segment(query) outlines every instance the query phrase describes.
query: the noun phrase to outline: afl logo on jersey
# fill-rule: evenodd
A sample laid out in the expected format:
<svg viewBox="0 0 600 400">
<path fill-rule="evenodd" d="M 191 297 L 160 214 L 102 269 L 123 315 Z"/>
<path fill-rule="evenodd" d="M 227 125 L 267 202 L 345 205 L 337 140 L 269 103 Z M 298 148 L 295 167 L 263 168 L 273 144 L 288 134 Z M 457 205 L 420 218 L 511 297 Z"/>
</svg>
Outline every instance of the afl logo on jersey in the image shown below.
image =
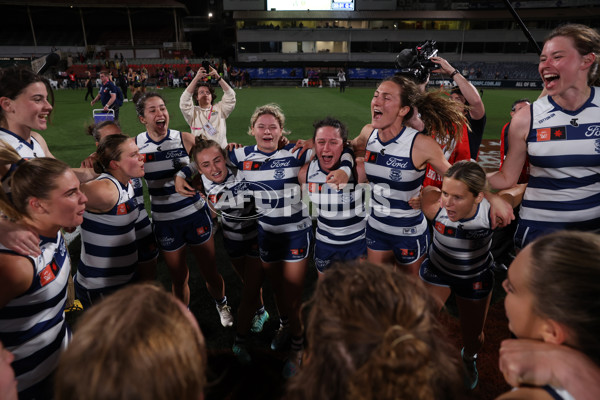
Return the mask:
<svg viewBox="0 0 600 400">
<path fill-rule="evenodd" d="M 595 149 L 596 153 L 600 153 L 600 139 L 597 139 L 595 142 Z"/>
<path fill-rule="evenodd" d="M 401 170 L 393 169 L 390 172 L 390 180 L 397 182 L 401 181 L 402 177 L 402 172 Z"/>
<path fill-rule="evenodd" d="M 284 179 L 285 177 L 285 170 L 281 168 L 277 169 L 276 169 L 274 173 L 274 178 L 277 179 Z"/>
</svg>

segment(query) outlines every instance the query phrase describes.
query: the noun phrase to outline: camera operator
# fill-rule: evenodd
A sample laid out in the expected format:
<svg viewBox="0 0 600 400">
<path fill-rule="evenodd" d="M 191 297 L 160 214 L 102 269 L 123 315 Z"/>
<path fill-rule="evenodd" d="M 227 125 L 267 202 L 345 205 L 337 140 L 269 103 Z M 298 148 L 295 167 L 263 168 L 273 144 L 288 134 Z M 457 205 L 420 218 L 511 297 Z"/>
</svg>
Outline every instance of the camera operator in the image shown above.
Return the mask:
<svg viewBox="0 0 600 400">
<path fill-rule="evenodd" d="M 211 65 L 207 65 L 209 73 L 203 65 L 198 71 L 191 82 L 183 92 L 180 99 L 180 108 L 186 122 L 190 125 L 191 133 L 197 136 L 216 141 L 223 148 L 227 147 L 226 126 L 226 119 L 234 109 L 236 104 L 236 93 L 218 73 L 216 69 Z M 224 92 L 222 100 L 215 104 L 217 97 L 215 91 L 210 82 L 203 81 L 208 75 L 218 83 Z M 197 102 L 197 107 L 193 102 Z"/>
<path fill-rule="evenodd" d="M 443 58 L 435 56 L 429 59 L 440 66 L 431 72 L 436 73 L 440 73 L 446 75 L 455 81 L 456 85 L 451 91 L 451 98 L 456 101 L 468 106 L 468 110 L 465 111 L 469 124 L 469 128 L 465 127 L 462 129 L 468 129 L 469 146 L 471 159 L 476 160 L 479 152 L 479 149 L 482 139 L 486 122 L 486 115 L 483 102 L 476 88 L 458 70 L 453 67 Z"/>
</svg>

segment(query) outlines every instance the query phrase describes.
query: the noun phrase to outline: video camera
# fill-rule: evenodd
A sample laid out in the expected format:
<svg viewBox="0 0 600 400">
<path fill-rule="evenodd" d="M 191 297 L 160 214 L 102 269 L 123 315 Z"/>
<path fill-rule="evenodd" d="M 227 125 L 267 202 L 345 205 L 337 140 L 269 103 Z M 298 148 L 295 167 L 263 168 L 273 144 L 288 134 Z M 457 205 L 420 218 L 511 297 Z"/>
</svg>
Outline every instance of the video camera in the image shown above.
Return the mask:
<svg viewBox="0 0 600 400">
<path fill-rule="evenodd" d="M 404 49 L 397 55 L 395 64 L 399 70 L 397 74 L 410 77 L 414 79 L 419 83 L 423 83 L 426 82 L 431 72 L 436 69 L 440 68 L 439 64 L 435 64 L 429 58 L 437 56 L 438 50 L 436 46 L 436 41 L 429 40 L 424 43 L 413 48 Z"/>
</svg>

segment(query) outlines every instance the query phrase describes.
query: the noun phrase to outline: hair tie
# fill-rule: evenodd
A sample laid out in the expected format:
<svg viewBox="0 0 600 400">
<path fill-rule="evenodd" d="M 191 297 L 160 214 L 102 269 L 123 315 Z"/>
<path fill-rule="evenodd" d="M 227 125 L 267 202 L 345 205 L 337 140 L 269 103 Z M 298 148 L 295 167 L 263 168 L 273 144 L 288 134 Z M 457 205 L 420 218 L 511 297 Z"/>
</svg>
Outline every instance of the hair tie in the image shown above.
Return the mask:
<svg viewBox="0 0 600 400">
<path fill-rule="evenodd" d="M 14 162 L 15 167 L 19 167 L 20 166 L 28 160 L 26 158 L 23 158 L 19 159 L 15 164 Z"/>
</svg>

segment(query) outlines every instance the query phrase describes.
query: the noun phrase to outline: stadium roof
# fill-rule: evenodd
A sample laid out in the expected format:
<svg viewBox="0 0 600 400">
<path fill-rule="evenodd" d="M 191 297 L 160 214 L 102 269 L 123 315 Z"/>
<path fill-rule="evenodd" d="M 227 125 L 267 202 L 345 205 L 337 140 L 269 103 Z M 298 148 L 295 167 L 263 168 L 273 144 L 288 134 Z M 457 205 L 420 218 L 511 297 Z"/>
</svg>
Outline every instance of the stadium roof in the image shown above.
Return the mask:
<svg viewBox="0 0 600 400">
<path fill-rule="evenodd" d="M 94 0 L 77 0 L 73 1 L 59 0 L 28 0 L 26 3 L 21 0 L 0 0 L 0 5 L 34 6 L 35 7 L 68 7 L 91 8 L 167 8 L 171 9 L 176 8 L 180 8 L 187 11 L 187 7 L 178 1 L 174 0 L 108 0 L 104 1 Z"/>
</svg>

